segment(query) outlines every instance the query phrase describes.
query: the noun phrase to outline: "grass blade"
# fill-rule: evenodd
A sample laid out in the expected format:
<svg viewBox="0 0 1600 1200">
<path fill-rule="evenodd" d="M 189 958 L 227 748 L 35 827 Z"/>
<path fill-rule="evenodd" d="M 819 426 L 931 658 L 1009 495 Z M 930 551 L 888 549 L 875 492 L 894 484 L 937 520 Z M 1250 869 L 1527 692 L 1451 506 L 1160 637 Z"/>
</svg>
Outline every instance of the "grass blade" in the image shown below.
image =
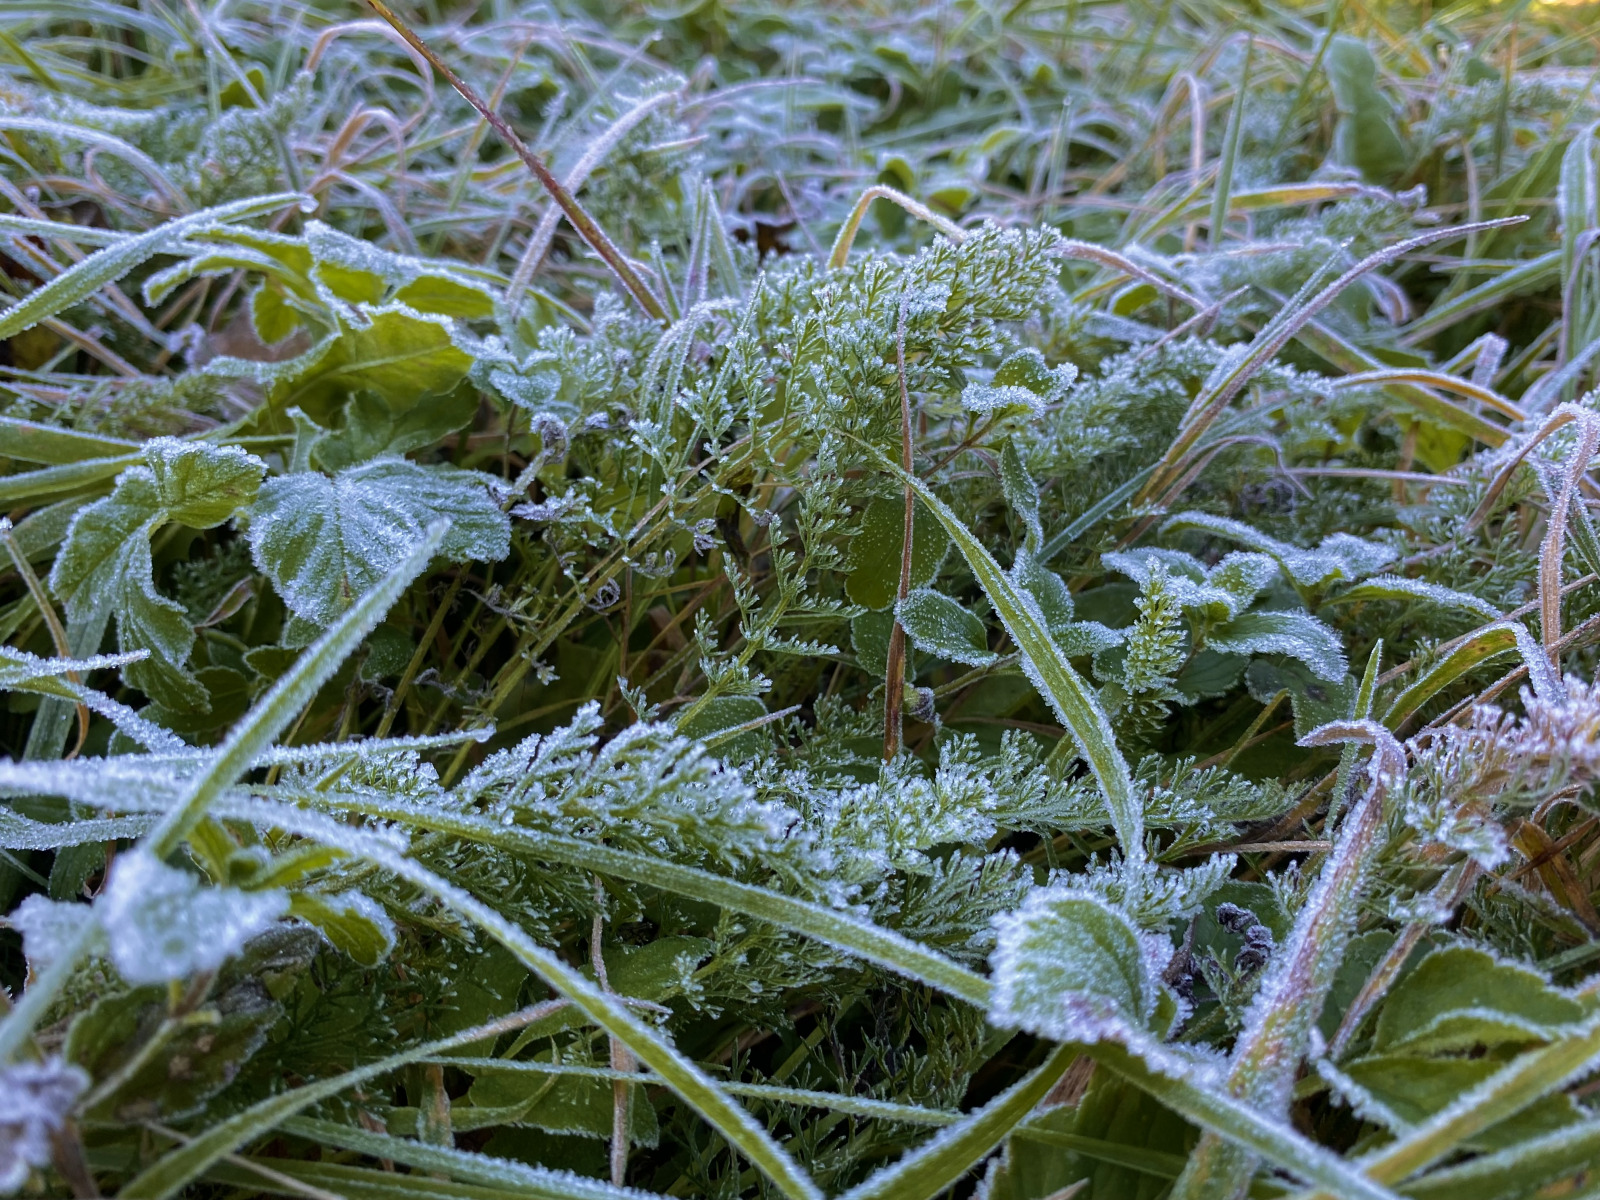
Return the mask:
<svg viewBox="0 0 1600 1200">
<path fill-rule="evenodd" d="M 5 339 L 30 328 L 93 295 L 101 287 L 117 279 L 155 255 L 171 249 L 188 232 L 208 226 L 246 220 L 299 205 L 308 212 L 313 201 L 297 193 L 280 193 L 233 202 L 185 215 L 146 232 L 104 247 L 49 281 L 0 314 L 0 339 Z"/>
</svg>

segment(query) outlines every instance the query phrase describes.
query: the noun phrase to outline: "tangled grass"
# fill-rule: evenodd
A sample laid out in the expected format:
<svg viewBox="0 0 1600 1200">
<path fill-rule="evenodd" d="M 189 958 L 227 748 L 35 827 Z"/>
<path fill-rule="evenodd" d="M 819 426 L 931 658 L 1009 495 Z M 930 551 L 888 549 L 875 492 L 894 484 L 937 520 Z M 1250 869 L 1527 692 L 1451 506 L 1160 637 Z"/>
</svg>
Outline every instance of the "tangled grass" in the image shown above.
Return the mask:
<svg viewBox="0 0 1600 1200">
<path fill-rule="evenodd" d="M 0 1192 L 47 1196 L 619 1200 L 632 1196 L 1208 1200 L 1528 1200 L 1596 1195 L 1600 1140 L 1591 1073 L 1600 1060 L 1599 551 L 1590 468 L 1600 451 L 1600 85 L 1592 5 L 1156 0 L 844 5 L 560 3 L 469 7 L 37 1 L 0 11 L 1 556 L 0 965 Z"/>
</svg>

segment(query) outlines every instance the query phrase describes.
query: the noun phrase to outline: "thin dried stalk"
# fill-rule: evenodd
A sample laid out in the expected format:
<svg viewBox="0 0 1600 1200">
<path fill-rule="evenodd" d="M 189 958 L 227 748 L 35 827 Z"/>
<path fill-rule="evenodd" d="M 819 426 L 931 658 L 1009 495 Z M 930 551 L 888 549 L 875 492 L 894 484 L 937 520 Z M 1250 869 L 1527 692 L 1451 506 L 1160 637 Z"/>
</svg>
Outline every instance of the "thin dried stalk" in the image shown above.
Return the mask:
<svg viewBox="0 0 1600 1200">
<path fill-rule="evenodd" d="M 396 14 L 381 0 L 367 0 L 368 4 L 438 71 L 499 135 L 531 171 L 583 238 L 606 263 L 623 286 L 652 318 L 667 322 L 667 311 L 626 257 L 598 224 L 554 176 L 540 157 L 527 146 L 509 125 L 467 84 Z"/>
</svg>

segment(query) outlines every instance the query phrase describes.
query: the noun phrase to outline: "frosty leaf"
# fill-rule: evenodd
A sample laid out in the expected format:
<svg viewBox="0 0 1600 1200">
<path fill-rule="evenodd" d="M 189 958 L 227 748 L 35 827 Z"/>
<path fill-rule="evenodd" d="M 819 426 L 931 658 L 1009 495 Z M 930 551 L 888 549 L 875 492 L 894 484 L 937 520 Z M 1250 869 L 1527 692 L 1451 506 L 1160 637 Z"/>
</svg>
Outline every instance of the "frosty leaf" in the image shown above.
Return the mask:
<svg viewBox="0 0 1600 1200">
<path fill-rule="evenodd" d="M 1039 513 L 1039 499 L 1038 486 L 1029 473 L 1016 447 L 1016 439 L 1008 439 L 1001 452 L 1000 473 L 1002 488 L 1008 504 L 1021 519 L 1026 531 L 1026 547 L 1036 553 L 1042 543 L 1043 536 Z"/>
<path fill-rule="evenodd" d="M 1032 599 L 1050 632 L 1058 638 L 1071 626 L 1074 613 L 1074 602 L 1070 591 L 1060 576 L 1050 570 L 1026 547 L 1017 556 L 1010 573 L 1016 585 Z"/>
<path fill-rule="evenodd" d="M 1077 377 L 1077 369 L 1069 363 L 1051 370 L 1038 349 L 1026 348 L 1011 354 L 996 370 L 989 385 L 970 383 L 961 393 L 961 406 L 971 412 L 1000 415 L 1015 414 L 1034 416 L 1057 401 Z"/>
<path fill-rule="evenodd" d="M 991 958 L 994 987 L 990 1018 L 997 1025 L 1017 1028 L 1060 1041 L 1098 1041 L 1120 1025 L 1142 1028 L 1154 1014 L 1161 989 L 1152 975 L 1139 935 L 1127 918 L 1094 893 L 1059 887 L 1033 891 L 1019 909 L 996 920 L 997 946 Z"/>
<path fill-rule="evenodd" d="M 362 893 L 352 891 L 336 895 L 302 892 L 293 894 L 288 909 L 289 915 L 304 921 L 316 928 L 330 944 L 347 955 L 360 966 L 370 968 L 379 965 L 388 955 L 395 943 L 395 926 L 383 907 Z"/>
<path fill-rule="evenodd" d="M 1278 577 L 1279 566 L 1270 556 L 1252 552 L 1231 552 L 1207 572 L 1207 580 L 1213 586 L 1222 590 L 1235 600 L 1237 612 L 1246 607 Z"/>
<path fill-rule="evenodd" d="M 39 1062 L 18 1062 L 0 1069 L 0 1192 L 13 1193 L 25 1183 L 32 1169 L 48 1166 L 52 1160 L 51 1135 L 63 1128 L 80 1096 L 89 1086 L 89 1078 L 82 1070 L 58 1057 Z"/>
<path fill-rule="evenodd" d="M 94 914 L 89 905 L 56 901 L 41 894 L 27 896 L 7 919 L 9 924 L 22 934 L 24 954 L 33 973 L 43 972 L 69 948 L 75 945 L 78 939 L 94 921 Z"/>
<path fill-rule="evenodd" d="M 907 635 L 918 648 L 949 660 L 975 666 L 988 664 L 997 657 L 988 647 L 984 622 L 954 600 L 925 587 L 912 592 L 896 606 L 897 616 Z"/>
<path fill-rule="evenodd" d="M 893 619 L 889 613 L 869 611 L 853 619 L 851 623 L 851 645 L 861 669 L 876 678 L 882 678 L 887 670 L 888 645 L 892 633 Z"/>
<path fill-rule="evenodd" d="M 1264 705 L 1281 692 L 1290 694 L 1296 737 L 1302 737 L 1318 726 L 1351 717 L 1356 691 L 1355 681 L 1349 676 L 1331 684 L 1320 679 L 1299 661 L 1292 659 L 1285 662 L 1258 660 L 1251 664 L 1245 674 L 1246 685 L 1251 697 Z"/>
<path fill-rule="evenodd" d="M 205 529 L 219 525 L 253 501 L 266 467 L 264 462 L 236 447 L 219 447 L 162 436 L 146 443 L 142 451 L 152 473 L 160 503 L 169 518 L 192 528 Z"/>
<path fill-rule="evenodd" d="M 846 592 L 852 602 L 874 610 L 886 609 L 894 604 L 897 596 L 904 539 L 904 503 L 902 499 L 877 498 L 871 501 L 861 517 L 860 531 L 849 545 L 850 574 L 846 582 Z M 949 537 L 932 514 L 920 502 L 915 505 L 912 544 L 911 588 L 924 587 L 933 580 L 948 553 Z"/>
<path fill-rule="evenodd" d="M 1278 565 L 1270 556 L 1251 552 L 1236 552 L 1226 555 L 1216 566 L 1208 568 L 1194 556 L 1178 551 L 1156 548 L 1140 548 L 1133 550 L 1112 552 L 1102 555 L 1102 564 L 1121 573 L 1143 586 L 1154 571 L 1160 567 L 1167 572 L 1167 588 L 1186 612 L 1210 621 L 1228 621 L 1239 615 L 1278 575 Z"/>
<path fill-rule="evenodd" d="M 1211 632 L 1206 643 L 1213 650 L 1237 654 L 1282 654 L 1301 660 L 1318 679 L 1335 684 L 1347 675 L 1347 663 L 1338 637 L 1330 628 L 1306 613 L 1287 611 L 1258 611 L 1244 614 Z"/>
<path fill-rule="evenodd" d="M 1391 549 L 1347 534 L 1337 533 L 1324 538 L 1315 550 L 1306 550 L 1274 539 L 1237 520 L 1208 514 L 1191 512 L 1173 516 L 1162 526 L 1165 532 L 1193 531 L 1228 540 L 1268 555 L 1278 563 L 1298 587 L 1312 589 L 1321 588 L 1334 582 L 1359 580 L 1372 574 L 1394 560 L 1395 554 Z"/>
<path fill-rule="evenodd" d="M 1193 655 L 1174 679 L 1173 685 L 1191 704 L 1201 700 L 1225 695 L 1237 685 L 1248 661 L 1242 656 L 1220 653 L 1212 649 L 1201 649 Z"/>
<path fill-rule="evenodd" d="M 326 626 L 381 579 L 398 558 L 415 546 L 430 523 L 442 517 L 452 522 L 440 552 L 453 561 L 499 560 L 509 552 L 509 521 L 488 493 L 488 476 L 449 468 L 425 468 L 401 458 L 380 458 L 343 471 L 333 478 L 310 472 L 273 478 L 264 483 L 251 517 L 250 542 L 256 566 L 269 576 L 290 609 L 303 620 Z"/>
<path fill-rule="evenodd" d="M 1333 602 L 1352 602 L 1378 599 L 1389 600 L 1419 600 L 1466 612 L 1490 621 L 1499 621 L 1504 615 L 1492 605 L 1476 596 L 1422 580 L 1411 579 L 1392 575 L 1382 575 L 1365 581 L 1333 598 Z"/>
<path fill-rule="evenodd" d="M 1111 628 L 1095 621 L 1074 622 L 1066 629 L 1055 635 L 1062 653 L 1068 657 L 1097 656 L 1122 645 L 1125 639 L 1125 631 Z"/>
<path fill-rule="evenodd" d="M 1433 951 L 1393 989 L 1383 1005 L 1377 1024 L 1373 1046 L 1375 1052 L 1438 1054 L 1471 1050 L 1475 1046 L 1492 1046 L 1553 1040 L 1587 1015 L 1587 1005 L 1551 986 L 1543 976 L 1523 965 L 1499 959 L 1477 946 L 1456 945 Z"/>
<path fill-rule="evenodd" d="M 1501 1064 L 1490 1058 L 1457 1058 L 1399 1054 L 1375 1054 L 1343 1064 L 1339 1069 L 1320 1068 L 1340 1095 L 1362 1117 L 1398 1133 L 1407 1133 L 1453 1105 L 1497 1074 Z M 1529 1102 L 1513 1116 L 1473 1132 L 1466 1141 L 1468 1147 L 1487 1150 L 1500 1149 L 1579 1122 L 1586 1115 L 1570 1096 L 1559 1092 Z M 1457 1194 L 1476 1197 L 1479 1193 L 1470 1190 Z"/>
<path fill-rule="evenodd" d="M 112 495 L 85 508 L 76 515 L 50 577 L 50 588 L 65 601 L 70 623 L 85 624 L 107 605 L 116 616 L 119 646 L 126 651 L 149 650 L 151 658 L 124 667 L 124 678 L 155 698 L 182 708 L 205 704 L 205 690 L 183 669 L 196 639 L 185 609 L 156 591 L 149 536 L 166 516 L 153 472 L 146 468 L 132 468 L 121 475 Z"/>
<path fill-rule="evenodd" d="M 203 887 L 193 874 L 168 866 L 140 847 L 118 857 L 110 873 L 108 884 L 94 906 L 107 935 L 110 959 L 124 978 L 132 984 L 161 983 L 219 967 L 251 938 L 267 929 L 289 909 L 289 897 L 281 891 L 246 892 L 230 887 Z"/>
<path fill-rule="evenodd" d="M 275 370 L 267 401 L 271 412 L 281 415 L 297 405 L 319 423 L 328 424 L 349 396 L 370 391 L 390 412 L 403 413 L 421 396 L 447 393 L 463 380 L 472 362 L 471 356 L 456 344 L 449 319 L 427 316 L 400 305 L 363 309 L 364 324 L 341 320 L 338 331 L 298 358 Z"/>
</svg>

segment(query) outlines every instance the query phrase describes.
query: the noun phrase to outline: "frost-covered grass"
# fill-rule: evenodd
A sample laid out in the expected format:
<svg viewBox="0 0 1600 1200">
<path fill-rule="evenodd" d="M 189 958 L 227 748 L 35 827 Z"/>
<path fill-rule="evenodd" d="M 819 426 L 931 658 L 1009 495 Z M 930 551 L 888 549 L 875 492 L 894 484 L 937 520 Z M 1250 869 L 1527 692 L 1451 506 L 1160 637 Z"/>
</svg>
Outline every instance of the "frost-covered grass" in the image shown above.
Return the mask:
<svg viewBox="0 0 1600 1200">
<path fill-rule="evenodd" d="M 455 1200 L 657 1197 L 1500 1200 L 1593 1196 L 1600 1181 L 1600 805 L 1600 546 L 1589 467 L 1600 454 L 1600 11 L 1587 5 L 1041 0 L 1037 3 L 436 5 L 40 1 L 0 11 L 0 456 L 0 689 L 0 976 L 0 1195 Z"/>
</svg>

